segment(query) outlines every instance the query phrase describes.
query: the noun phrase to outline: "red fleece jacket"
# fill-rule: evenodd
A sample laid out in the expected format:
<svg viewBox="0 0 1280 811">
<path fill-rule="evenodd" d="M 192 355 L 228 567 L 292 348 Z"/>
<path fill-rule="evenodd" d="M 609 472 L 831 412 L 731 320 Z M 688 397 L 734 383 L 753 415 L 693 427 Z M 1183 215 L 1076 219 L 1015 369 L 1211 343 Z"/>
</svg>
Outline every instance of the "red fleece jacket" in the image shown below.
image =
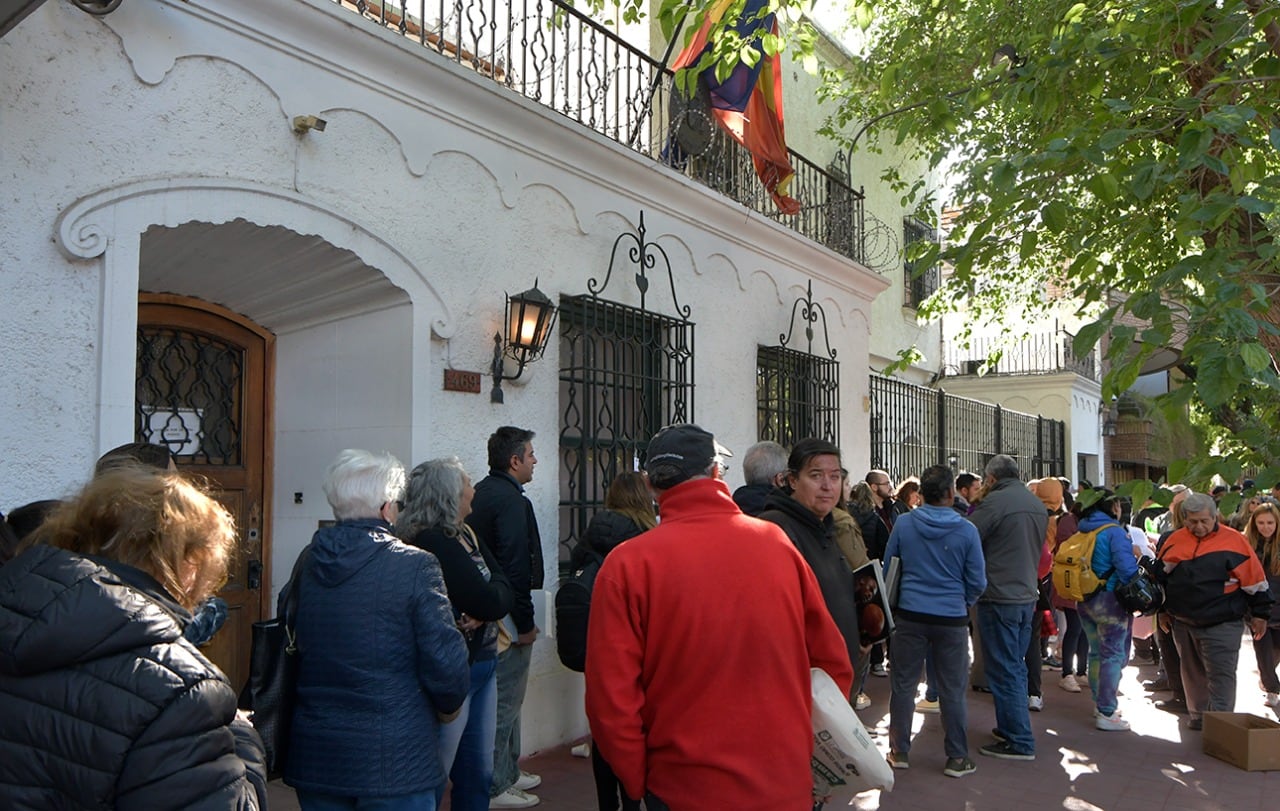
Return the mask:
<svg viewBox="0 0 1280 811">
<path fill-rule="evenodd" d="M 702 478 L 678 485 L 660 496 L 661 525 L 618 546 L 607 558 L 594 585 L 588 635 L 586 707 L 593 738 L 632 798 L 652 792 L 676 811 L 715 808 L 743 811 L 811 808 L 812 780 L 810 761 L 812 747 L 810 667 L 824 668 L 847 696 L 853 675 L 845 643 L 830 616 L 809 566 L 776 525 L 742 515 L 723 482 Z"/>
</svg>

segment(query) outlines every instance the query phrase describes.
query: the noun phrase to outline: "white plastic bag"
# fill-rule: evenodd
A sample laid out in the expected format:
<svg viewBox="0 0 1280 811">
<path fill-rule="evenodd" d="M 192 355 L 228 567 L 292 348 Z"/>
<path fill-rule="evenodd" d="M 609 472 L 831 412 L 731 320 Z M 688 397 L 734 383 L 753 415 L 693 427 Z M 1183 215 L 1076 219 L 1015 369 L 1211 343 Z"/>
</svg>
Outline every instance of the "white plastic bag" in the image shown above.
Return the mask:
<svg viewBox="0 0 1280 811">
<path fill-rule="evenodd" d="M 814 744 L 811 760 L 816 797 L 828 796 L 834 803 L 847 804 L 856 794 L 873 789 L 892 791 L 895 776 L 885 758 L 879 751 L 847 700 L 830 676 L 822 669 L 812 668 L 811 673 L 813 706 L 812 717 Z"/>
</svg>

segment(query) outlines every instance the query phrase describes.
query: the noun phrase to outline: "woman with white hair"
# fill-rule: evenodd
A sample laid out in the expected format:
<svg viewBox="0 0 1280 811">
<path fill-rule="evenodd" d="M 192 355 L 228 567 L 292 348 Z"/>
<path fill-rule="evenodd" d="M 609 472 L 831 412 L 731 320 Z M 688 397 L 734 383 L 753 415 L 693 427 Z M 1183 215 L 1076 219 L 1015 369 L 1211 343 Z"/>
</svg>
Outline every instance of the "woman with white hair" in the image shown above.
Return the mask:
<svg viewBox="0 0 1280 811">
<path fill-rule="evenodd" d="M 442 764 L 452 780 L 451 805 L 452 811 L 484 811 L 489 808 L 493 765 L 497 700 L 496 674 L 498 647 L 498 621 L 510 612 L 514 596 L 501 566 L 464 521 L 470 511 L 475 488 L 457 457 L 423 462 L 410 472 L 405 498 L 405 507 L 396 526 L 399 535 L 410 543 L 433 554 L 440 563 L 455 619 L 468 642 L 470 670 L 470 692 L 460 715 L 444 728 L 442 743 Z M 442 799 L 443 785 L 437 796 Z"/>
<path fill-rule="evenodd" d="M 391 531 L 399 512 L 405 477 L 403 465 L 391 455 L 344 449 L 330 465 L 323 488 L 338 523 L 317 530 L 298 578 L 296 641 L 299 655 L 296 701 L 284 782 L 295 788 L 303 811 L 364 808 L 374 799 L 380 811 L 435 811 L 437 794 L 446 780 L 439 753 L 441 723 L 460 708 L 468 691 L 467 649 L 454 621 L 439 565 L 434 556 L 399 541 Z"/>
</svg>

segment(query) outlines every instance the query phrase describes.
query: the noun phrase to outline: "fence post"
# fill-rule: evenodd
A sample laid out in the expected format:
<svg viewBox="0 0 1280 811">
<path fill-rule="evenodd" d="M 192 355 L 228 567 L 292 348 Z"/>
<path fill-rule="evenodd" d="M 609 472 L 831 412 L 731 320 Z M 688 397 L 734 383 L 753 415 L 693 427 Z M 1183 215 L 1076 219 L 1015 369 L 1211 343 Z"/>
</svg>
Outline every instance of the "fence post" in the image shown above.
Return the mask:
<svg viewBox="0 0 1280 811">
<path fill-rule="evenodd" d="M 1045 475 L 1044 433 L 1045 420 L 1042 415 L 1037 415 L 1037 429 L 1036 448 L 1037 470 L 1037 476 L 1041 476 Z"/>
<path fill-rule="evenodd" d="M 946 392 L 940 388 L 937 393 L 937 464 L 947 464 L 947 456 L 949 445 L 947 431 L 946 406 Z"/>
<path fill-rule="evenodd" d="M 1003 443 L 1002 418 L 1002 406 L 998 404 L 995 406 L 994 419 L 995 449 L 995 453 L 999 454 L 1004 452 Z"/>
</svg>

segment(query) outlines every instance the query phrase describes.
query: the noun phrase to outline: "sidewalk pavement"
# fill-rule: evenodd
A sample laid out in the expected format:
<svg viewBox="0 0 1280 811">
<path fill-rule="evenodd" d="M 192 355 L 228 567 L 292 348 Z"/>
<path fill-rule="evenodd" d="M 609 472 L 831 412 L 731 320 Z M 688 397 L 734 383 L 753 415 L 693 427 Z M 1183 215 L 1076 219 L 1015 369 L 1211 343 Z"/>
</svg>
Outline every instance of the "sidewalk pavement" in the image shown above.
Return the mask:
<svg viewBox="0 0 1280 811">
<path fill-rule="evenodd" d="M 1093 727 L 1093 705 L 1087 688 L 1077 695 L 1059 689 L 1059 671 L 1043 670 L 1044 711 L 1030 714 L 1038 745 L 1036 762 L 1003 761 L 981 756 L 977 748 L 991 741 L 994 713 L 990 695 L 971 692 L 968 707 L 969 747 L 978 772 L 961 779 L 948 778 L 940 772 L 945 761 L 939 715 L 916 715 L 910 770 L 895 771 L 896 787 L 891 793 L 865 792 L 847 807 L 858 811 L 893 810 L 946 811 L 1060 809 L 1067 811 L 1243 811 L 1273 807 L 1280 801 L 1280 772 L 1246 772 L 1201 752 L 1201 733 L 1186 729 L 1186 716 L 1166 713 L 1153 707 L 1152 698 L 1169 697 L 1168 693 L 1148 694 L 1140 683 L 1155 676 L 1154 666 L 1127 666 L 1121 685 L 1120 710 L 1133 727 L 1131 732 L 1100 732 Z M 542 800 L 539 807 L 561 811 L 597 811 L 590 760 L 572 757 L 567 745 L 536 753 L 522 761 L 522 769 L 542 775 L 543 783 L 535 792 Z M 1236 710 L 1275 719 L 1276 714 L 1264 704 L 1251 643 L 1242 635 Z M 870 677 L 866 688 L 874 704 L 858 714 L 883 751 L 887 751 L 889 679 Z M 293 792 L 278 782 L 271 784 L 271 811 L 298 809 Z M 708 805 L 706 811 L 733 811 Z"/>
</svg>

